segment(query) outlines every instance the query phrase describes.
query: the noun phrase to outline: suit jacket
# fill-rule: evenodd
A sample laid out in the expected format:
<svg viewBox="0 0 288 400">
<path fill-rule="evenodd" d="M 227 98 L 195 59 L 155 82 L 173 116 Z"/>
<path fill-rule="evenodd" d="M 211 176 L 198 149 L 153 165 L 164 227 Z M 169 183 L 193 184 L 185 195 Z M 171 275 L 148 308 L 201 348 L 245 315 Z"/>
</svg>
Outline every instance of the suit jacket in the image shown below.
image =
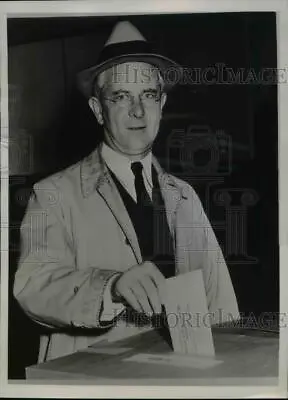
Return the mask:
<svg viewBox="0 0 288 400">
<path fill-rule="evenodd" d="M 14 294 L 24 311 L 35 321 L 47 328 L 47 333 L 42 335 L 40 341 L 39 362 L 72 353 L 104 338 L 111 340 L 136 334 L 141 328 L 132 326 L 120 321 L 103 326 L 100 321 L 100 313 L 102 308 L 103 294 L 108 281 L 117 272 L 124 271 L 142 260 L 137 238 L 132 224 L 119 193 L 102 159 L 99 145 L 89 156 L 79 162 L 35 184 L 21 227 L 21 256 L 15 277 Z M 173 238 L 176 262 L 176 275 L 197 269 L 202 269 L 209 312 L 214 313 L 212 323 L 222 322 L 230 312 L 236 319 L 238 315 L 237 302 L 227 267 L 211 226 L 203 210 L 200 200 L 191 186 L 185 182 L 163 171 L 154 156 L 152 163 L 157 171 L 160 188 L 165 205 L 168 224 Z"/>
</svg>

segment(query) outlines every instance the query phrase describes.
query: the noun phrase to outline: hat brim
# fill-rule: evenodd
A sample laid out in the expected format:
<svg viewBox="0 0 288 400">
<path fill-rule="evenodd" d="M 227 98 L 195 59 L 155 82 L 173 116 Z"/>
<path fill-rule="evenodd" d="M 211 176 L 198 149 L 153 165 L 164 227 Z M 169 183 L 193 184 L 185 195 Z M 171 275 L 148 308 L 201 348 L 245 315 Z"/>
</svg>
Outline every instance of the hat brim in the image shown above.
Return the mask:
<svg viewBox="0 0 288 400">
<path fill-rule="evenodd" d="M 127 54 L 114 57 L 107 60 L 101 63 L 84 70 L 78 73 L 77 78 L 78 87 L 83 94 L 88 99 L 94 95 L 94 90 L 95 80 L 98 75 L 105 70 L 119 64 L 131 61 L 145 62 L 159 69 L 164 81 L 164 90 L 167 92 L 171 90 L 179 81 L 183 74 L 183 68 L 177 63 L 167 57 L 158 54 L 148 53 L 134 53 L 132 54 Z"/>
</svg>

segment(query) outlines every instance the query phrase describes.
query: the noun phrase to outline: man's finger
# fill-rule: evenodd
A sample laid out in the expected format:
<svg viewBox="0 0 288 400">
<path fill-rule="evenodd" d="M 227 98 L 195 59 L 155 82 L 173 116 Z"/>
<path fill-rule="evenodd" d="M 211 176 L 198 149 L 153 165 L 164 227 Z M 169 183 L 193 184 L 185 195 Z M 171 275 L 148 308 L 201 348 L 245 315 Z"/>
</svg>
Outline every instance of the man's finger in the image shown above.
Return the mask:
<svg viewBox="0 0 288 400">
<path fill-rule="evenodd" d="M 146 272 L 153 280 L 158 290 L 159 290 L 161 286 L 165 283 L 165 277 L 153 263 L 149 263 L 149 267 Z"/>
<path fill-rule="evenodd" d="M 148 300 L 154 312 L 154 313 L 159 314 L 161 313 L 161 303 L 159 294 L 157 288 L 154 283 L 151 279 L 150 276 L 146 275 L 148 276 L 143 277 L 140 282 L 144 289 L 147 295 Z"/>
<path fill-rule="evenodd" d="M 142 311 L 149 316 L 153 314 L 153 310 L 150 305 L 146 292 L 142 286 L 139 281 L 136 281 L 131 288 L 138 302 L 141 306 L 142 307 Z"/>
<path fill-rule="evenodd" d="M 135 310 L 140 313 L 142 312 L 142 309 L 141 304 L 140 304 L 135 296 L 134 292 L 129 288 L 122 294 L 122 295 L 130 306 Z"/>
</svg>

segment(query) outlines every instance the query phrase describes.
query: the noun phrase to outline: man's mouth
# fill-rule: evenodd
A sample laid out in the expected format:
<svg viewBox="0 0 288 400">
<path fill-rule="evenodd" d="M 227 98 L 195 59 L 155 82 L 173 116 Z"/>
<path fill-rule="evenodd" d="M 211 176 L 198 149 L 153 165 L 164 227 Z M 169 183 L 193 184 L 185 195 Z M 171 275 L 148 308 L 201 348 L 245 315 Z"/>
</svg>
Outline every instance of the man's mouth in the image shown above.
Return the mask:
<svg viewBox="0 0 288 400">
<path fill-rule="evenodd" d="M 129 130 L 138 131 L 138 130 L 142 130 L 146 128 L 146 126 L 140 126 L 136 127 L 128 127 Z"/>
</svg>

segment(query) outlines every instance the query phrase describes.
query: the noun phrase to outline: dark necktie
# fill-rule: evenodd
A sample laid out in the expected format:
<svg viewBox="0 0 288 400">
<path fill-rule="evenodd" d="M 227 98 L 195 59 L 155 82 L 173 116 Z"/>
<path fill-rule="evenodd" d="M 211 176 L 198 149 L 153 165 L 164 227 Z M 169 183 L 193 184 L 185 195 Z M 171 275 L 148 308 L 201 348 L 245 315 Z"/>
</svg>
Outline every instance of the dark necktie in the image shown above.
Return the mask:
<svg viewBox="0 0 288 400">
<path fill-rule="evenodd" d="M 144 183 L 143 174 L 143 166 L 141 162 L 133 162 L 131 165 L 131 169 L 135 177 L 135 187 L 137 198 L 137 203 L 138 205 L 143 207 L 147 206 L 151 206 L 151 200 Z"/>
</svg>

